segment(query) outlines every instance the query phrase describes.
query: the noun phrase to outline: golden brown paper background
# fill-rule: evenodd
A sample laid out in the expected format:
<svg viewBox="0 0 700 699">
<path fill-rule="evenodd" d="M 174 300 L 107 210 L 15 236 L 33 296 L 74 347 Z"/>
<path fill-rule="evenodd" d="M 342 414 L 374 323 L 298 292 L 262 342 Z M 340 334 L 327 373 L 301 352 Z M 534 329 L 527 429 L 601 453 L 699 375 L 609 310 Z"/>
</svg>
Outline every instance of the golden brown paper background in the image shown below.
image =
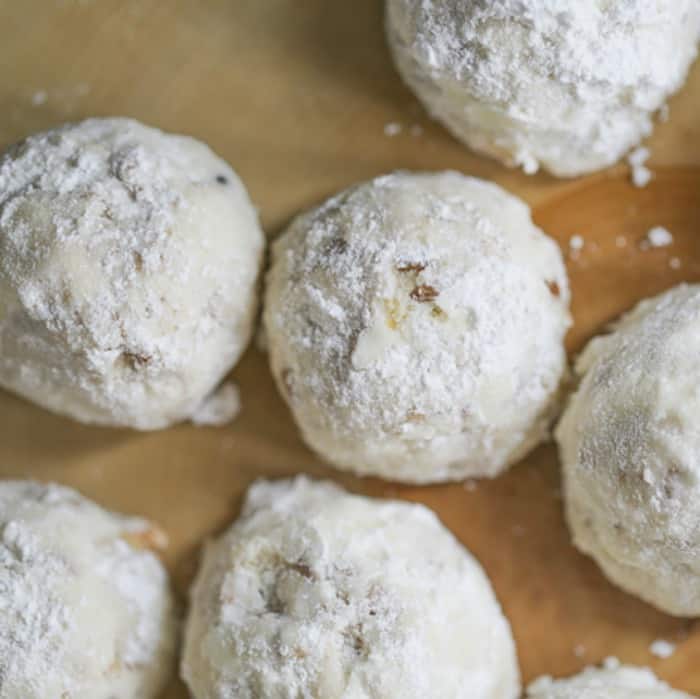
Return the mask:
<svg viewBox="0 0 700 699">
<path fill-rule="evenodd" d="M 561 182 L 542 174 L 531 178 L 469 153 L 429 119 L 396 75 L 384 43 L 381 0 L 0 0 L 0 146 L 36 130 L 93 115 L 128 115 L 164 129 L 187 133 L 206 141 L 238 171 L 248 185 L 269 236 L 277 233 L 295 212 L 352 183 L 398 168 L 457 170 L 495 180 L 526 199 L 534 208 L 536 221 L 564 245 L 572 234 L 581 234 L 587 243 L 578 261 L 569 260 L 576 324 L 568 339 L 571 350 L 638 299 L 682 280 L 700 280 L 700 66 L 695 68 L 683 93 L 671 101 L 671 121 L 659 125 L 650 143 L 656 180 L 643 191 L 631 187 L 625 166 L 582 179 Z M 545 672 L 561 676 L 613 654 L 630 663 L 647 664 L 680 689 L 700 694 L 700 629 L 692 622 L 670 618 L 609 585 L 592 562 L 572 550 L 562 517 L 556 456 L 552 446 L 543 446 L 503 478 L 478 484 L 472 493 L 461 484 L 416 488 L 353 479 L 328 470 L 304 447 L 267 371 L 264 355 L 252 348 L 233 373 L 242 390 L 243 412 L 232 426 L 216 429 L 188 426 L 147 434 L 87 427 L 52 415 L 7 394 L 0 394 L 0 477 L 30 477 L 70 484 L 109 508 L 145 515 L 163 524 L 172 541 L 165 557 L 182 598 L 194 571 L 200 542 L 234 518 L 243 489 L 255 478 L 305 472 L 339 479 L 354 490 L 418 500 L 432 507 L 486 567 L 514 629 L 525 681 Z M 672 247 L 642 253 L 636 245 L 652 225 L 665 224 L 675 236 Z M 658 637 L 680 643 L 674 656 L 662 661 L 649 654 L 649 644 Z M 184 699 L 187 691 L 175 680 L 165 699 Z M 387 123 L 400 122 L 403 132 L 390 139 L 383 130 Z M 676 272 L 668 266 L 673 255 L 683 262 Z M 617 235 L 626 235 L 628 246 L 616 247 Z M 423 127 L 422 135 L 411 134 L 413 124 Z"/>
</svg>

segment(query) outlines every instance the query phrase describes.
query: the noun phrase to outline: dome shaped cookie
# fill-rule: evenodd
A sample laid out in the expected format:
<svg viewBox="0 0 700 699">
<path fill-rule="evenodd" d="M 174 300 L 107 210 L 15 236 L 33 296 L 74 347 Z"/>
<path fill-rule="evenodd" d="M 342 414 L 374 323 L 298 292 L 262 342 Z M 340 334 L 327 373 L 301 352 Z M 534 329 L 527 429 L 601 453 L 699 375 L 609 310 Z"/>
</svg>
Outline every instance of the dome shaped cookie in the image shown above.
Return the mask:
<svg viewBox="0 0 700 699">
<path fill-rule="evenodd" d="M 399 72 L 431 114 L 472 149 L 533 173 L 541 166 L 557 176 L 576 176 L 612 165 L 652 131 L 652 116 L 683 83 L 696 54 L 700 30 L 700 8 L 695 0 L 618 0 L 614 2 L 595 0 L 468 2 L 461 0 L 386 0 L 388 38 Z"/>
<path fill-rule="evenodd" d="M 192 592 L 181 671 L 195 699 L 222 697 L 281 699 L 305 696 L 323 699 L 424 699 L 429 696 L 445 699 L 515 699 L 519 694 L 519 676 L 511 632 L 481 567 L 424 506 L 352 496 L 333 485 L 300 478 L 290 481 L 258 482 L 249 490 L 240 519 L 208 548 Z"/>
<path fill-rule="evenodd" d="M 593 557 L 614 583 L 671 614 L 682 616 L 700 616 L 700 477 L 698 416 L 700 403 L 700 285 L 683 285 L 643 302 L 621 320 L 609 334 L 592 340 L 579 358 L 576 369 L 581 378 L 579 389 L 571 399 L 556 431 L 563 466 L 564 492 L 567 517 L 576 547 Z"/>
<path fill-rule="evenodd" d="M 498 475 L 546 437 L 566 368 L 563 339 L 569 324 L 569 287 L 558 245 L 533 224 L 527 205 L 493 184 L 451 172 L 438 173 L 400 173 L 381 177 L 343 192 L 316 209 L 298 217 L 274 244 L 265 298 L 264 320 L 272 372 L 308 444 L 331 464 L 360 474 L 419 483 Z"/>
<path fill-rule="evenodd" d="M 0 674 L 0 698 L 5 699 L 157 699 L 173 670 L 176 636 L 174 605 L 166 572 L 150 549 L 162 544 L 164 535 L 147 521 L 107 512 L 69 488 L 18 481 L 0 482 Z"/>
<path fill-rule="evenodd" d="M 34 135 L 7 150 L 0 158 L 0 385 L 49 409 L 88 423 L 144 429 L 158 429 L 192 416 L 234 364 L 248 343 L 256 307 L 256 285 L 264 242 L 255 211 L 243 185 L 231 168 L 205 145 L 191 138 L 166 134 L 128 119 L 92 119 Z"/>
</svg>

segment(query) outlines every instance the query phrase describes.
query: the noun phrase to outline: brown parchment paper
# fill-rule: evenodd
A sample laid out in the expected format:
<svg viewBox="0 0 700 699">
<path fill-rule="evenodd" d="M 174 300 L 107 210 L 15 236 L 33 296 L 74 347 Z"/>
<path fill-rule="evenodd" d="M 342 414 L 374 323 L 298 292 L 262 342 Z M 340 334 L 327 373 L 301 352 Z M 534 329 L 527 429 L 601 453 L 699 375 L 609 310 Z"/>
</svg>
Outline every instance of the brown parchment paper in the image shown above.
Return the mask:
<svg viewBox="0 0 700 699">
<path fill-rule="evenodd" d="M 576 324 L 568 338 L 571 351 L 638 299 L 683 280 L 700 280 L 700 67 L 695 68 L 684 91 L 671 101 L 670 122 L 659 124 L 650 142 L 655 181 L 643 191 L 630 186 L 626 166 L 578 180 L 560 182 L 542 174 L 531 178 L 469 153 L 428 118 L 394 72 L 384 43 L 381 0 L 0 0 L 0 147 L 38 129 L 93 115 L 128 115 L 164 129 L 187 133 L 205 140 L 241 174 L 259 208 L 268 235 L 275 235 L 295 212 L 352 183 L 395 169 L 454 169 L 495 180 L 531 203 L 537 222 L 566 246 L 571 235 L 582 235 L 587 243 L 577 260 L 569 260 Z M 252 348 L 233 373 L 242 390 L 243 412 L 233 425 L 217 429 L 188 426 L 147 434 L 86 427 L 53 415 L 0 392 L 0 478 L 30 477 L 70 484 L 109 508 L 144 515 L 161 523 L 171 537 L 165 558 L 183 602 L 202 541 L 234 518 L 243 491 L 254 478 L 305 472 L 339 479 L 353 490 L 421 501 L 430 506 L 484 564 L 513 626 L 525 680 L 543 673 L 566 674 L 613 654 L 630 663 L 647 664 L 680 689 L 700 694 L 700 630 L 691 622 L 667 617 L 609 585 L 594 564 L 572 550 L 562 517 L 556 454 L 551 445 L 543 446 L 505 476 L 489 483 L 416 488 L 354 479 L 332 472 L 304 447 L 268 373 L 264 356 Z M 643 252 L 636 245 L 652 225 L 666 225 L 675 236 L 672 247 Z M 649 644 L 659 637 L 680 644 L 673 657 L 662 661 L 649 654 Z M 186 691 L 175 679 L 166 699 L 185 699 Z M 391 138 L 383 131 L 388 123 L 400 123 L 402 132 Z M 670 257 L 680 258 L 680 269 L 671 269 Z M 623 248 L 615 240 L 623 234 L 628 242 Z"/>
</svg>

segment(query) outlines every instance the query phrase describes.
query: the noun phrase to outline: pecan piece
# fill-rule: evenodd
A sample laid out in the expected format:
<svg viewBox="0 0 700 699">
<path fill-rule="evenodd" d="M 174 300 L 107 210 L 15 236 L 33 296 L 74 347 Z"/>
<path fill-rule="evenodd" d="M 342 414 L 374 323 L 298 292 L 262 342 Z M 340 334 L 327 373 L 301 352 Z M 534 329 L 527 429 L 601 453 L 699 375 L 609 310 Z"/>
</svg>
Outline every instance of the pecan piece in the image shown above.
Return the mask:
<svg viewBox="0 0 700 699">
<path fill-rule="evenodd" d="M 545 280 L 545 284 L 546 284 L 551 294 L 556 297 L 560 297 L 561 291 L 559 284 L 556 281 L 552 280 Z"/>
<path fill-rule="evenodd" d="M 410 296 L 413 300 L 421 303 L 433 301 L 439 296 L 439 292 L 432 286 L 426 284 L 422 284 L 417 286 L 411 291 Z"/>
<path fill-rule="evenodd" d="M 422 263 L 401 263 L 396 267 L 397 271 L 402 272 L 414 272 L 418 273 L 422 271 L 426 268 L 426 264 Z"/>
</svg>

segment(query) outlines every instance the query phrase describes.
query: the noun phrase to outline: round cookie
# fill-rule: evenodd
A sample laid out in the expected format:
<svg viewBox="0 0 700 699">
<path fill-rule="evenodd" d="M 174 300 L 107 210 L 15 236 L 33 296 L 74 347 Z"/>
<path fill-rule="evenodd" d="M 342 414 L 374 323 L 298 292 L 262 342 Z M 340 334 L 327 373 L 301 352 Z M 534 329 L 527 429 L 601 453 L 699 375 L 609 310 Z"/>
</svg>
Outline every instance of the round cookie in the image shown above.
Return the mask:
<svg viewBox="0 0 700 699">
<path fill-rule="evenodd" d="M 576 547 L 594 558 L 612 582 L 673 615 L 700 616 L 700 478 L 698 417 L 700 410 L 700 285 L 683 285 L 643 302 L 621 320 L 610 334 L 592 340 L 579 358 L 576 369 L 581 377 L 579 389 L 571 399 L 556 431 L 563 466 L 564 492 L 567 517 Z"/>
<path fill-rule="evenodd" d="M 175 652 L 176 628 L 174 607 L 165 570 L 150 549 L 162 542 L 164 535 L 148 522 L 107 512 L 69 488 L 18 481 L 0 482 L 0 675 L 0 699 L 152 699 L 160 694 L 172 670 Z"/>
<path fill-rule="evenodd" d="M 612 165 L 652 130 L 652 116 L 683 83 L 696 54 L 700 30 L 700 4 L 695 0 L 616 0 L 592 0 L 469 2 L 462 0 L 387 0 L 387 25 L 389 41 L 399 72 L 434 117 L 443 122 L 458 139 L 477 151 L 533 173 L 541 166 L 558 176 L 575 176 Z"/>
<path fill-rule="evenodd" d="M 420 505 L 356 497 L 329 483 L 315 483 L 301 477 L 291 481 L 255 483 L 249 492 L 240 519 L 220 538 L 208 546 L 193 589 L 181 671 L 195 699 L 230 696 L 239 699 L 310 697 L 317 699 L 515 699 L 519 694 L 519 675 L 511 631 L 481 567 L 426 508 Z"/>
<path fill-rule="evenodd" d="M 451 172 L 432 174 L 399 173 L 379 178 L 346 191 L 295 220 L 283 236 L 275 242 L 267 282 L 264 322 L 272 371 L 308 444 L 333 465 L 362 474 L 409 482 L 434 482 L 478 476 L 495 476 L 524 455 L 547 435 L 566 364 L 563 338 L 569 324 L 569 287 L 558 245 L 533 225 L 527 205 L 497 186 Z"/>
<path fill-rule="evenodd" d="M 256 286 L 264 242 L 255 211 L 238 176 L 205 145 L 188 137 L 169 135 L 127 119 L 92 119 L 35 135 L 7 150 L 0 158 L 0 385 L 49 409 L 89 423 L 147 429 L 161 428 L 195 414 L 248 344 L 256 307 Z"/>
<path fill-rule="evenodd" d="M 542 677 L 531 684 L 527 689 L 526 699 L 694 699 L 690 695 L 674 690 L 655 676 L 650 669 L 620 665 L 615 659 L 609 659 L 602 668 L 588 668 L 572 678 L 555 680 L 550 677 Z"/>
</svg>

